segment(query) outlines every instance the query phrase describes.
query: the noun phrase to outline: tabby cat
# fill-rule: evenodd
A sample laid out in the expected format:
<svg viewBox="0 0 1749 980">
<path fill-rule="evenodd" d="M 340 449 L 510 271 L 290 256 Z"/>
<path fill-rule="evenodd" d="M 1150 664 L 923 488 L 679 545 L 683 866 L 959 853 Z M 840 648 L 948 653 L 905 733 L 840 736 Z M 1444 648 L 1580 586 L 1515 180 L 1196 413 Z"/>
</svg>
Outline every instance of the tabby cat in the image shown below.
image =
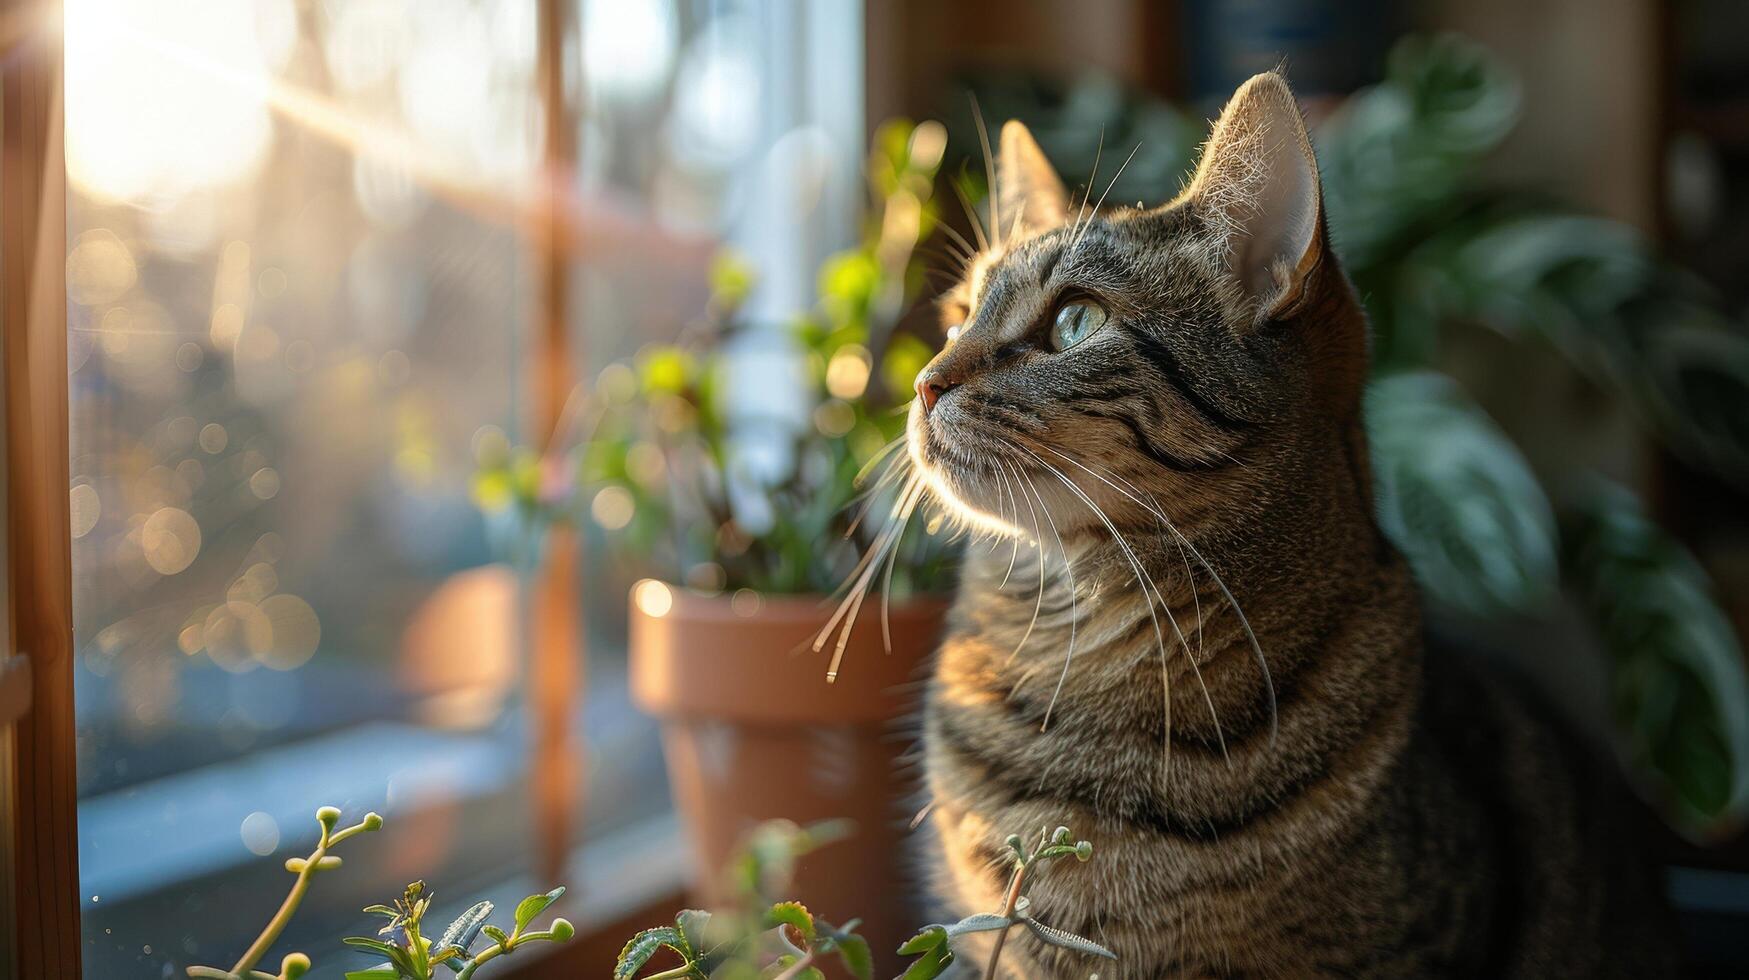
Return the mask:
<svg viewBox="0 0 1749 980">
<path fill-rule="evenodd" d="M 1327 239 L 1316 164 L 1303 119 L 1282 76 L 1253 77 L 1224 108 L 1189 185 L 1167 205 L 1106 210 L 1073 201 L 1024 126 L 1010 121 L 1001 133 L 988 239 L 943 302 L 949 342 L 919 377 L 906 435 L 910 460 L 937 500 L 1000 543 L 971 551 L 925 702 L 923 743 L 932 888 L 952 915 L 1001 908 L 1009 833 L 1065 824 L 1098 847 L 1092 863 L 1052 866 L 1029 887 L 1038 918 L 1109 946 L 1115 965 L 1010 935 L 1001 969 L 1017 977 L 1337 976 L 1392 977 L 1660 976 L 1670 972 L 1655 877 L 1620 840 L 1615 792 L 1508 688 L 1425 650 L 1417 594 L 1407 567 L 1376 527 L 1361 404 L 1368 363 L 1367 323 Z M 993 933 L 967 936 L 960 959 L 981 969 Z"/>
</svg>

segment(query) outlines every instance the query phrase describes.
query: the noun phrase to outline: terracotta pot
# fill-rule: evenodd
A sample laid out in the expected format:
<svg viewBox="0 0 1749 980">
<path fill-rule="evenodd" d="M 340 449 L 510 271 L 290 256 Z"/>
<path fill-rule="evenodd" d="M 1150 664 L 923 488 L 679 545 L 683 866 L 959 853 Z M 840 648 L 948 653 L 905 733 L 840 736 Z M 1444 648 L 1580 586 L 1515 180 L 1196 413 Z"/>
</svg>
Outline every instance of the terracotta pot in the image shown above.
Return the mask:
<svg viewBox="0 0 1749 980">
<path fill-rule="evenodd" d="M 946 603 L 936 599 L 895 604 L 890 611 L 892 652 L 884 651 L 879 608 L 872 599 L 848 644 L 836 682 L 826 683 L 831 647 L 815 654 L 809 644 L 832 610 L 819 596 L 710 597 L 649 580 L 633 586 L 630 621 L 631 690 L 639 706 L 660 718 L 672 790 L 697 854 L 697 896 L 707 903 L 719 898 L 721 868 L 745 833 L 762 820 L 783 817 L 801 823 L 844 817 L 854 822 L 853 836 L 808 855 L 799 864 L 794 897 L 835 924 L 857 916 L 882 966 L 921 920 L 904 841 L 915 784 L 899 772 L 898 758 L 910 741 L 899 723 L 916 705 L 926 662 L 938 639 Z"/>
</svg>

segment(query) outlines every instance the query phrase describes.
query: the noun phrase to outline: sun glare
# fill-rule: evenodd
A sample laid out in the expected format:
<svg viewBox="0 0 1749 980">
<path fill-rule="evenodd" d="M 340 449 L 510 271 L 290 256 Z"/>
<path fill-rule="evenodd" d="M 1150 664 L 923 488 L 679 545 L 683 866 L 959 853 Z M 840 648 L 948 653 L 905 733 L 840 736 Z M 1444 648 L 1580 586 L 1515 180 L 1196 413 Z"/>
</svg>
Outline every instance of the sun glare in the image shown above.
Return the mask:
<svg viewBox="0 0 1749 980">
<path fill-rule="evenodd" d="M 68 0 L 65 10 L 66 144 L 68 174 L 75 186 L 94 196 L 131 201 L 172 198 L 194 189 L 236 181 L 254 173 L 274 136 L 265 94 L 274 60 L 283 61 L 295 39 L 295 14 L 288 0 L 188 0 L 145 8 L 120 0 Z"/>
</svg>

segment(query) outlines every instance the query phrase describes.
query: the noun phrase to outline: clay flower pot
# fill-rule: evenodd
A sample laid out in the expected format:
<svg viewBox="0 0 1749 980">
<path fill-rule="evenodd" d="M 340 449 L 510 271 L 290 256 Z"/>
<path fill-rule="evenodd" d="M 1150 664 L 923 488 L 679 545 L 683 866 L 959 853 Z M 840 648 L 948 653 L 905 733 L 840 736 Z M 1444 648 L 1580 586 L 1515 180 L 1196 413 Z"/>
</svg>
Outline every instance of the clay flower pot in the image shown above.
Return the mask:
<svg viewBox="0 0 1749 980">
<path fill-rule="evenodd" d="M 819 596 L 707 596 L 647 579 L 633 587 L 630 620 L 630 683 L 638 706 L 660 718 L 672 789 L 699 862 L 695 879 L 700 900 L 719 900 L 720 870 L 740 839 L 760 821 L 783 817 L 802 824 L 839 817 L 854 821 L 853 835 L 801 859 L 793 897 L 836 924 L 858 916 L 878 960 L 888 958 L 919 920 L 904 842 L 915 785 L 899 773 L 898 757 L 908 746 L 899 721 L 916 706 L 926 661 L 938 640 L 946 603 L 935 598 L 891 606 L 891 654 L 884 650 L 878 609 L 871 604 L 853 633 L 835 683 L 825 681 L 831 648 L 814 654 L 809 643 L 832 611 Z"/>
</svg>

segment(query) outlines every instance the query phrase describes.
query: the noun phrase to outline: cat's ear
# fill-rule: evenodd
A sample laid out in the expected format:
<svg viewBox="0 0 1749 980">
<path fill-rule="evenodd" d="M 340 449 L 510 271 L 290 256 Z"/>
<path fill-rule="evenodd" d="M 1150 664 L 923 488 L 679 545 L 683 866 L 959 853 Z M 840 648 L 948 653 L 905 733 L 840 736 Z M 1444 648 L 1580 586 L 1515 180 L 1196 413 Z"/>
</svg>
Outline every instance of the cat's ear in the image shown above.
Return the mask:
<svg viewBox="0 0 1749 980">
<path fill-rule="evenodd" d="M 1298 298 L 1324 247 L 1321 195 L 1317 167 L 1304 119 L 1284 78 L 1274 71 L 1254 76 L 1236 91 L 1216 123 L 1186 197 L 1202 213 L 1251 307 L 1261 319 L 1285 312 Z"/>
<path fill-rule="evenodd" d="M 1064 224 L 1068 209 L 1068 195 L 1061 180 L 1026 126 L 1017 120 L 1009 120 L 1001 130 L 997 166 L 998 193 L 993 219 L 1003 226 L 994 230 L 998 239 L 1006 240 L 1018 229 L 1024 233 L 1046 231 Z"/>
</svg>

